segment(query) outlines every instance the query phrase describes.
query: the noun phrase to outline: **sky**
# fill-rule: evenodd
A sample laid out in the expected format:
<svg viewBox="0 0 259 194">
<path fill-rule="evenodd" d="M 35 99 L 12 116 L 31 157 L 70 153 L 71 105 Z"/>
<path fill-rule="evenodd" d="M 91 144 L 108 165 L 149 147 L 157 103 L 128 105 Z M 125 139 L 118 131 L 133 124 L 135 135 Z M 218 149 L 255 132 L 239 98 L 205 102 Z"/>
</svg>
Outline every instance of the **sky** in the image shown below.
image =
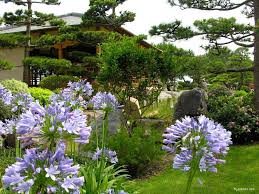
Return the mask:
<svg viewBox="0 0 259 194">
<path fill-rule="evenodd" d="M 177 19 L 183 22 L 184 25 L 191 25 L 195 20 L 200 19 L 224 17 L 236 17 L 239 23 L 246 23 L 251 21 L 247 20 L 244 15 L 240 14 L 241 10 L 237 10 L 225 12 L 215 11 L 203 11 L 191 9 L 183 10 L 177 7 L 172 7 L 166 2 L 169 0 L 128 0 L 118 9 L 123 10 L 128 10 L 136 13 L 136 18 L 134 22 L 129 23 L 125 24 L 125 28 L 137 35 L 142 34 L 148 35 L 148 31 L 150 30 L 153 25 L 158 25 L 161 23 L 168 23 L 173 21 Z M 35 5 L 34 4 L 33 9 L 39 11 L 47 13 L 53 13 L 56 15 L 60 15 L 72 12 L 84 13 L 89 7 L 89 0 L 61 0 L 61 5 L 57 6 Z M 183 40 L 172 43 L 181 48 L 193 50 L 195 54 L 203 54 L 204 50 L 199 46 L 206 45 L 207 42 L 197 37 L 187 41 Z M 20 9 L 24 6 L 17 6 L 11 3 L 6 4 L 0 1 L 0 16 L 7 11 L 14 11 L 19 8 Z M 153 43 L 159 43 L 163 40 L 159 37 L 152 37 L 148 36 L 148 42 Z M 232 44 L 230 48 L 235 48 Z"/>
</svg>

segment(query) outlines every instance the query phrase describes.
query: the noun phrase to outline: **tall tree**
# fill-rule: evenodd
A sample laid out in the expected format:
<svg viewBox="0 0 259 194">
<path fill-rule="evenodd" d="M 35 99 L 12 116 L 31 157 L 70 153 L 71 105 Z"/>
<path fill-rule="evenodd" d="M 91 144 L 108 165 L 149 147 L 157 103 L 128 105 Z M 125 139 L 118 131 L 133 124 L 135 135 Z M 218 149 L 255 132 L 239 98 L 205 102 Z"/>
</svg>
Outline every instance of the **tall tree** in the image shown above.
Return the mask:
<svg viewBox="0 0 259 194">
<path fill-rule="evenodd" d="M 25 58 L 29 56 L 29 51 L 31 44 L 31 28 L 32 24 L 38 25 L 42 25 L 43 24 L 47 21 L 54 18 L 53 14 L 47 15 L 49 14 L 43 14 L 39 12 L 33 12 L 32 7 L 33 4 L 57 5 L 60 4 L 59 0 L 0 0 L 1 1 L 5 3 L 14 3 L 15 5 L 27 7 L 25 11 L 21 10 L 18 10 L 14 13 L 9 12 L 4 14 L 3 20 L 4 24 L 9 25 L 26 25 L 26 35 L 28 38 L 26 43 L 24 56 Z M 23 80 L 27 83 L 29 83 L 29 68 L 25 66 L 24 65 Z M 34 13 L 36 17 L 32 17 Z"/>
<path fill-rule="evenodd" d="M 118 6 L 119 6 L 126 2 L 128 0 L 90 0 L 90 9 L 86 12 L 82 18 L 83 22 L 83 24 L 87 25 L 96 24 L 96 23 L 101 24 L 107 24 L 111 25 L 116 28 L 126 23 L 126 22 L 130 22 L 134 21 L 135 17 L 135 13 L 128 11 L 120 11 L 118 14 L 117 10 Z"/>
<path fill-rule="evenodd" d="M 254 25 L 246 24 L 238 24 L 235 18 L 228 18 L 209 19 L 199 20 L 194 22 L 195 29 L 191 29 L 193 28 L 188 26 L 183 26 L 180 21 L 176 21 L 168 24 L 161 24 L 158 26 L 153 26 L 149 33 L 152 35 L 159 35 L 163 36 L 165 40 L 173 41 L 183 39 L 187 39 L 191 38 L 195 36 L 203 36 L 212 44 L 217 48 L 225 45 L 233 43 L 241 47 L 254 48 L 254 68 L 242 69 L 247 71 L 252 69 L 254 72 L 255 94 L 255 107 L 257 112 L 259 112 L 259 34 L 258 30 L 259 18 L 259 0 L 244 0 L 238 2 L 234 0 L 203 0 L 199 1 L 195 0 L 167 0 L 173 6 L 178 6 L 184 9 L 190 8 L 209 11 L 229 11 L 237 9 L 241 9 L 243 14 L 250 18 L 254 18 Z"/>
</svg>

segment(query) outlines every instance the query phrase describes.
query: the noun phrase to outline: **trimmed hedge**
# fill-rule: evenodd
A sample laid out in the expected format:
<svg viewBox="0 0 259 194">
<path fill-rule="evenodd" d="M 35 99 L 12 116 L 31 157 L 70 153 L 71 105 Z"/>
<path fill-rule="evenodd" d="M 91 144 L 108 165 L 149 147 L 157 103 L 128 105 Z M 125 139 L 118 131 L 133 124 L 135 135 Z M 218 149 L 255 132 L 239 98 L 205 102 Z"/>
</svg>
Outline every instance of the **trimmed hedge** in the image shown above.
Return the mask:
<svg viewBox="0 0 259 194">
<path fill-rule="evenodd" d="M 10 80 L 4 80 L 0 81 L 0 84 L 4 86 L 6 89 L 10 90 L 13 94 L 22 93 L 29 93 L 29 89 L 27 84 L 21 81 L 15 80 L 16 79 L 12 79 Z"/>
<path fill-rule="evenodd" d="M 39 85 L 40 87 L 48 89 L 53 91 L 54 90 L 61 88 L 65 88 L 67 85 L 69 81 L 74 82 L 81 80 L 78 77 L 65 75 L 52 75 L 47 77 L 46 77 L 41 81 Z"/>
<path fill-rule="evenodd" d="M 43 104 L 43 106 L 47 104 L 48 104 L 49 97 L 54 94 L 53 93 L 52 91 L 48 89 L 40 88 L 32 87 L 34 88 L 29 88 L 30 93 L 34 99 L 39 101 L 42 106 Z"/>
</svg>

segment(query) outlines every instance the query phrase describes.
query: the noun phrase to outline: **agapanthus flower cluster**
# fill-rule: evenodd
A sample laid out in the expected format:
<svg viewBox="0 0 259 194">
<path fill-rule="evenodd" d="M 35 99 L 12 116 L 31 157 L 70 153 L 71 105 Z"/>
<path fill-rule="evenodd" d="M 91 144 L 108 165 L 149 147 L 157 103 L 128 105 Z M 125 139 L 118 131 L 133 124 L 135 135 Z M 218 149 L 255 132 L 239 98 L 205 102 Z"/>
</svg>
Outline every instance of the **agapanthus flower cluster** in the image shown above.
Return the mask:
<svg viewBox="0 0 259 194">
<path fill-rule="evenodd" d="M 115 96 L 110 93 L 104 92 L 99 92 L 91 99 L 90 103 L 94 104 L 93 105 L 93 108 L 99 110 L 99 109 L 104 110 L 113 110 L 117 109 L 119 105 L 118 101 L 117 101 Z"/>
<path fill-rule="evenodd" d="M 195 118 L 187 117 L 184 118 L 180 121 L 176 121 L 176 124 L 168 127 L 163 135 L 164 139 L 163 142 L 164 144 L 163 149 L 171 153 L 176 153 L 173 164 L 173 168 L 180 169 L 187 171 L 191 170 L 191 165 L 193 161 L 198 161 L 200 171 L 205 171 L 218 172 L 215 165 L 226 162 L 218 157 L 225 156 L 229 149 L 229 145 L 232 143 L 231 138 L 231 132 L 228 132 L 221 124 L 216 123 L 202 115 L 196 120 Z"/>
<path fill-rule="evenodd" d="M 80 80 L 82 81 L 74 82 L 70 82 L 68 83 L 68 87 L 64 90 L 67 92 L 74 93 L 79 96 L 88 97 L 90 97 L 92 95 L 93 91 L 92 85 L 88 82 L 85 80 Z"/>
<path fill-rule="evenodd" d="M 87 108 L 88 102 L 89 99 L 93 92 L 92 85 L 84 80 L 81 81 L 77 82 L 70 82 L 68 83 L 68 87 L 63 90 L 58 94 L 52 95 L 50 98 L 50 100 L 51 104 L 59 102 L 64 104 L 64 106 L 73 108 L 75 109 L 80 107 Z"/>
<path fill-rule="evenodd" d="M 93 160 L 98 160 L 102 158 L 100 157 L 103 157 L 111 163 L 114 164 L 116 164 L 118 161 L 117 155 L 115 151 L 110 150 L 106 148 L 102 149 L 97 148 L 96 152 L 93 154 L 92 159 Z"/>
<path fill-rule="evenodd" d="M 86 116 L 83 111 L 77 109 L 72 111 L 70 107 L 64 107 L 62 103 L 58 103 L 50 105 L 44 108 L 37 101 L 36 103 L 32 103 L 30 109 L 21 115 L 17 123 L 16 130 L 17 134 L 21 140 L 26 140 L 30 139 L 39 140 L 42 144 L 52 141 L 57 141 L 61 139 L 66 139 L 67 136 L 72 137 L 75 142 L 84 143 L 88 143 L 89 138 L 91 131 L 91 127 L 87 126 L 87 120 Z"/>
<path fill-rule="evenodd" d="M 0 86 L 0 98 L 3 102 L 5 105 L 10 105 L 12 101 L 12 94 L 9 90 L 5 89 L 1 84 Z"/>
<path fill-rule="evenodd" d="M 0 121 L 0 135 L 4 135 L 13 134 L 14 126 L 15 128 L 16 124 L 15 120 L 6 120 L 3 122 L 4 121 Z"/>
<path fill-rule="evenodd" d="M 32 96 L 29 94 L 17 93 L 19 94 L 14 95 L 11 102 L 12 110 L 14 112 L 20 112 L 20 113 L 24 112 L 29 109 L 30 105 L 33 101 Z"/>
<path fill-rule="evenodd" d="M 60 141 L 55 152 L 51 152 L 50 150 L 46 149 L 42 151 L 36 148 L 28 149 L 27 148 L 26 153 L 23 158 L 17 158 L 17 162 L 7 168 L 4 175 L 2 179 L 4 187 L 12 189 L 12 191 L 20 193 L 28 193 L 32 191 L 39 193 L 65 193 L 63 192 L 79 194 L 80 193 L 79 188 L 83 185 L 84 179 L 83 177 L 78 177 L 79 169 L 79 165 L 74 165 L 72 159 L 65 157 L 65 144 Z"/>
</svg>

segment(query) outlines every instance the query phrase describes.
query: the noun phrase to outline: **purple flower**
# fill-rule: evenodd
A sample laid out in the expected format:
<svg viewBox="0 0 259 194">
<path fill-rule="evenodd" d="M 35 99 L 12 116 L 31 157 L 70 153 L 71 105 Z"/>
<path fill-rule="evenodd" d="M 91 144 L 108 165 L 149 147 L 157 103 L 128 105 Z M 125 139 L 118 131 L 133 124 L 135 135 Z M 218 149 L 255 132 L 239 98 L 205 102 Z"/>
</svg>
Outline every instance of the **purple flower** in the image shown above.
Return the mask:
<svg viewBox="0 0 259 194">
<path fill-rule="evenodd" d="M 65 189 L 66 192 L 70 192 L 68 191 L 71 190 L 78 191 L 78 188 L 82 186 L 84 182 L 84 178 L 82 177 L 73 177 L 69 178 L 71 177 L 66 177 L 64 180 L 64 181 L 61 185 L 62 188 Z"/>
<path fill-rule="evenodd" d="M 86 97 L 90 97 L 92 95 L 93 91 L 93 89 L 90 83 L 85 80 L 80 80 L 82 81 L 74 82 L 70 82 L 69 81 L 68 86 L 65 90 L 65 91 L 73 93 L 76 93 L 76 95 Z"/>
<path fill-rule="evenodd" d="M 9 105 L 11 104 L 13 97 L 11 92 L 3 87 L 4 86 L 0 85 L 0 98 L 3 102 L 4 104 Z"/>
<path fill-rule="evenodd" d="M 106 148 L 105 147 L 102 152 L 102 149 L 97 148 L 96 152 L 93 154 L 92 159 L 93 160 L 97 160 L 101 158 L 102 157 L 102 153 L 106 160 L 109 160 L 110 163 L 115 164 L 119 161 L 118 160 L 117 155 L 115 151 L 112 151 Z"/>
<path fill-rule="evenodd" d="M 13 134 L 13 131 L 16 125 L 16 121 L 14 120 L 5 120 L 4 122 L 0 121 L 0 135 L 4 135 Z"/>
<path fill-rule="evenodd" d="M 58 170 L 58 166 L 49 165 L 51 166 L 49 168 L 45 168 L 46 174 L 47 179 L 49 176 L 54 182 L 56 180 L 56 176 L 54 175 L 57 175 L 61 172 Z"/>
<path fill-rule="evenodd" d="M 92 95 L 93 91 L 92 87 L 89 83 L 84 80 L 82 80 L 78 82 L 70 82 L 68 83 L 68 87 L 63 90 L 58 94 L 52 95 L 50 98 L 50 100 L 51 104 L 60 103 L 62 103 L 64 107 L 69 107 L 73 109 L 79 108 L 80 107 L 87 108 L 87 106 L 88 104 L 86 100 Z"/>
<path fill-rule="evenodd" d="M 68 107 L 64 107 L 62 104 L 58 103 L 49 105 L 45 108 L 38 103 L 32 103 L 31 108 L 20 116 L 17 123 L 17 134 L 19 135 L 19 139 L 32 139 L 42 140 L 40 142 L 44 144 L 46 141 L 50 141 L 54 137 L 55 137 L 54 141 L 57 142 L 62 139 L 68 136 L 72 137 L 75 142 L 88 143 L 91 131 L 91 127 L 87 126 L 87 120 L 86 116 L 83 111 L 79 110 L 80 109 L 73 110 Z"/>
<path fill-rule="evenodd" d="M 5 188 L 9 188 L 16 192 L 20 193 L 25 192 L 29 193 L 31 188 L 38 177 L 45 177 L 50 180 L 39 183 L 41 187 L 46 189 L 45 193 L 51 193 L 57 191 L 58 193 L 62 193 L 65 191 L 70 193 L 79 191 L 79 189 L 82 185 L 84 181 L 83 177 L 78 177 L 79 169 L 79 165 L 73 165 L 73 160 L 64 156 L 65 150 L 64 143 L 60 142 L 57 147 L 56 151 L 54 153 L 46 149 L 42 151 L 38 149 L 34 148 L 26 150 L 26 153 L 23 158 L 17 158 L 16 163 L 12 165 L 7 168 L 3 177 L 2 178 L 3 183 Z M 48 184 L 50 181 L 52 184 L 50 187 Z"/>
<path fill-rule="evenodd" d="M 20 111 L 21 113 L 24 112 L 29 109 L 30 106 L 33 101 L 32 96 L 28 94 L 25 94 L 19 93 L 15 95 L 14 95 L 11 102 L 12 110 L 14 112 Z"/>
<path fill-rule="evenodd" d="M 115 96 L 110 93 L 102 92 L 98 92 L 91 100 L 90 102 L 93 104 L 94 109 L 100 109 L 105 110 L 109 109 L 113 110 L 117 109 L 119 104 L 118 103 Z"/>
<path fill-rule="evenodd" d="M 229 132 L 220 125 L 221 124 L 216 123 L 202 115 L 196 120 L 195 118 L 187 117 L 183 118 L 181 121 L 177 120 L 175 125 L 168 127 L 163 135 L 164 139 L 163 142 L 164 144 L 163 149 L 171 153 L 175 153 L 176 154 L 174 159 L 173 168 L 180 169 L 185 171 L 189 171 L 191 167 L 191 163 L 195 160 L 199 160 L 199 167 L 200 171 L 207 171 L 216 172 L 217 170 L 215 166 L 218 164 L 224 163 L 224 160 L 218 159 L 218 157 L 226 155 L 229 149 L 229 145 L 232 143 L 231 138 L 231 132 Z"/>
</svg>

